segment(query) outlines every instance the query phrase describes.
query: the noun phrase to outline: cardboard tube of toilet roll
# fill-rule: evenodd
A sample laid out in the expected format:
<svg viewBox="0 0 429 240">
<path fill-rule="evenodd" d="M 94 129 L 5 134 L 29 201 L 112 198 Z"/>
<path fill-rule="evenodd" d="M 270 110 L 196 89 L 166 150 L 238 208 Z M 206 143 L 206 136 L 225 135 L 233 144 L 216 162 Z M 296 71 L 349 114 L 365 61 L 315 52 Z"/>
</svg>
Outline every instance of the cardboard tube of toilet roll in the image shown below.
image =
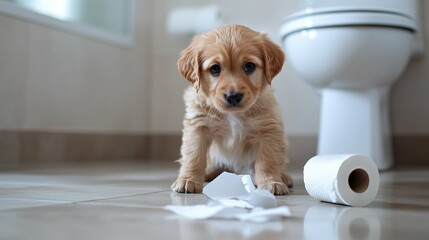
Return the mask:
<svg viewBox="0 0 429 240">
<path fill-rule="evenodd" d="M 304 182 L 306 190 L 312 197 L 326 202 L 342 204 L 352 206 L 364 206 L 373 201 L 378 191 L 379 185 L 379 173 L 377 168 L 372 160 L 362 155 L 351 154 L 347 155 L 319 155 L 312 158 L 304 165 Z"/>
</svg>

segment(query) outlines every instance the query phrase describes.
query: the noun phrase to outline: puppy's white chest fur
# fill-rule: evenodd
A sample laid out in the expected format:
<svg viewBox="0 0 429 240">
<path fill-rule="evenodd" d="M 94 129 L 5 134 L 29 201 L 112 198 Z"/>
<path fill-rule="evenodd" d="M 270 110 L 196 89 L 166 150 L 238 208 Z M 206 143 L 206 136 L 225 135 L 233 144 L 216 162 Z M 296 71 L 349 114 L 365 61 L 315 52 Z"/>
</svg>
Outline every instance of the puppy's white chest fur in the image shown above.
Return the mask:
<svg viewBox="0 0 429 240">
<path fill-rule="evenodd" d="M 250 129 L 252 128 L 252 121 L 245 121 L 235 114 L 231 113 L 232 114 L 226 114 L 224 119 L 218 123 L 216 128 L 214 130 L 214 138 L 209 152 L 209 156 L 214 163 L 218 165 L 222 165 L 238 173 L 245 174 L 253 173 L 253 165 L 256 158 L 256 147 L 251 147 L 249 140 Z"/>
<path fill-rule="evenodd" d="M 226 146 L 228 149 L 232 149 L 238 146 L 243 141 L 246 136 L 244 127 L 245 128 L 244 124 L 242 120 L 234 114 L 226 114 L 226 118 L 225 119 L 227 124 L 226 125 L 229 131 L 229 136 L 227 136 L 226 141 Z"/>
</svg>

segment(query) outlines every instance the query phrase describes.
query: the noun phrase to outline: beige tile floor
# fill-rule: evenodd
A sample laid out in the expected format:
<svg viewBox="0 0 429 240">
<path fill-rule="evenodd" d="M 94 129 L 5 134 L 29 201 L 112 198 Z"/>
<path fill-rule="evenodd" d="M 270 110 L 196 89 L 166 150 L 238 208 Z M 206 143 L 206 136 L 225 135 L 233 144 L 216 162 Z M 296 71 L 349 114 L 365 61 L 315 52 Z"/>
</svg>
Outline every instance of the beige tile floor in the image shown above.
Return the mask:
<svg viewBox="0 0 429 240">
<path fill-rule="evenodd" d="M 192 239 L 355 239 L 429 239 L 429 167 L 423 168 L 397 169 L 381 173 L 381 185 L 377 197 L 370 205 L 360 208 L 343 206 L 320 202 L 307 195 L 303 186 L 301 168 L 290 169 L 295 182 L 294 191 L 290 196 L 278 197 L 278 204 L 291 207 L 292 216 L 283 220 L 260 224 L 227 220 L 215 220 L 195 221 L 179 219 L 171 213 L 161 209 L 168 204 L 179 204 L 183 205 L 204 204 L 209 201 L 203 194 L 179 194 L 171 192 L 169 188 L 177 173 L 177 165 L 170 163 L 151 163 L 132 163 L 96 164 L 40 167 L 11 168 L 0 170 L 0 240 L 27 239 L 77 239 L 81 240 L 90 239 Z"/>
</svg>

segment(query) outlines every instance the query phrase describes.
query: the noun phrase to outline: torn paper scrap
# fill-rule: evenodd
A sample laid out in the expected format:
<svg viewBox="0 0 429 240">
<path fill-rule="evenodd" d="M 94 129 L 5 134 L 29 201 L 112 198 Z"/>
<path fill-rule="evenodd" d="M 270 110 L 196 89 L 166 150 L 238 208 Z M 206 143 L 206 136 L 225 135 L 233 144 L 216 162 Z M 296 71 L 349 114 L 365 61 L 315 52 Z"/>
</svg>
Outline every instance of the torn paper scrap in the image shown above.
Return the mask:
<svg viewBox="0 0 429 240">
<path fill-rule="evenodd" d="M 253 209 L 254 207 L 254 206 L 247 202 L 242 200 L 236 199 L 219 199 L 218 202 L 223 205 L 229 207 L 233 207 L 249 209 Z"/>
<path fill-rule="evenodd" d="M 291 215 L 289 208 L 285 206 L 281 206 L 281 207 L 272 208 L 268 209 L 256 209 L 250 212 L 241 214 L 238 214 L 238 218 L 241 220 L 245 221 L 260 222 L 265 222 L 275 220 L 279 220 L 283 217 L 287 217 Z"/>
<path fill-rule="evenodd" d="M 189 219 L 205 219 L 217 216 L 221 218 L 232 218 L 232 216 L 239 214 L 245 214 L 246 210 L 242 208 L 229 207 L 222 205 L 201 205 L 185 206 L 167 205 L 164 209 L 169 210 L 181 216 L 185 217 Z"/>
<path fill-rule="evenodd" d="M 226 172 L 224 172 L 221 174 L 211 182 L 206 185 L 203 190 L 203 193 L 209 197 L 215 200 L 226 199 L 233 199 L 245 201 L 253 207 L 272 208 L 277 206 L 277 202 L 274 195 L 267 190 L 263 189 L 256 189 L 250 175 L 242 175 L 242 176 Z"/>
<path fill-rule="evenodd" d="M 257 189 L 247 195 L 246 195 L 239 197 L 238 198 L 238 199 L 243 200 L 247 202 L 251 205 L 255 207 L 268 208 L 273 208 L 277 206 L 277 201 L 275 197 L 272 193 L 267 190 L 263 189 Z"/>
<path fill-rule="evenodd" d="M 237 175 L 232 173 L 224 172 L 219 176 L 209 183 L 203 188 L 203 193 L 209 197 L 216 200 L 224 198 L 232 198 L 248 194 L 249 193 L 246 188 L 242 180 L 242 176 Z"/>
<path fill-rule="evenodd" d="M 242 183 L 243 183 L 246 190 L 246 191 L 250 193 L 256 190 L 256 188 L 252 180 L 250 175 L 241 175 L 241 177 Z"/>
<path fill-rule="evenodd" d="M 236 219 L 244 221 L 257 222 L 266 222 L 280 219 L 284 217 L 290 216 L 290 210 L 285 206 L 275 208 L 265 209 L 259 208 L 252 210 L 248 210 L 243 208 L 231 207 L 220 205 L 201 205 L 185 206 L 167 205 L 164 209 L 171 211 L 183 217 L 190 219 L 199 220 L 212 218 L 219 219 Z"/>
<path fill-rule="evenodd" d="M 277 207 L 277 201 L 274 195 L 266 189 L 256 189 L 254 183 L 249 175 L 240 176 L 232 173 L 224 172 L 203 188 L 203 193 L 214 200 L 207 205 L 181 206 L 169 205 L 164 208 L 184 217 L 191 219 L 206 219 L 210 218 L 225 219 L 236 219 L 244 221 L 257 222 L 265 222 L 274 220 L 278 220 L 284 217 L 290 216 L 289 208 L 285 206 Z"/>
</svg>

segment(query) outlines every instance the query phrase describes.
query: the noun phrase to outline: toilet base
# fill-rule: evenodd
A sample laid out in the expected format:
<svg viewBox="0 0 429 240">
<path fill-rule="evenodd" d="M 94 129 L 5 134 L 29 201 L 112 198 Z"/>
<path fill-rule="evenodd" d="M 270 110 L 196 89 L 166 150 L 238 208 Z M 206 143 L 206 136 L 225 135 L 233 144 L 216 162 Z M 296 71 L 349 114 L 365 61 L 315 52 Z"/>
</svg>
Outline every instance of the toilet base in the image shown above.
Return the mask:
<svg viewBox="0 0 429 240">
<path fill-rule="evenodd" d="M 388 98 L 390 87 L 381 87 L 377 88 L 361 90 L 329 89 L 321 89 L 322 99 L 320 126 L 320 130 L 318 142 L 318 154 L 341 154 L 345 153 L 360 154 L 366 155 L 374 161 L 380 170 L 390 168 L 393 164 L 391 146 Z"/>
</svg>

